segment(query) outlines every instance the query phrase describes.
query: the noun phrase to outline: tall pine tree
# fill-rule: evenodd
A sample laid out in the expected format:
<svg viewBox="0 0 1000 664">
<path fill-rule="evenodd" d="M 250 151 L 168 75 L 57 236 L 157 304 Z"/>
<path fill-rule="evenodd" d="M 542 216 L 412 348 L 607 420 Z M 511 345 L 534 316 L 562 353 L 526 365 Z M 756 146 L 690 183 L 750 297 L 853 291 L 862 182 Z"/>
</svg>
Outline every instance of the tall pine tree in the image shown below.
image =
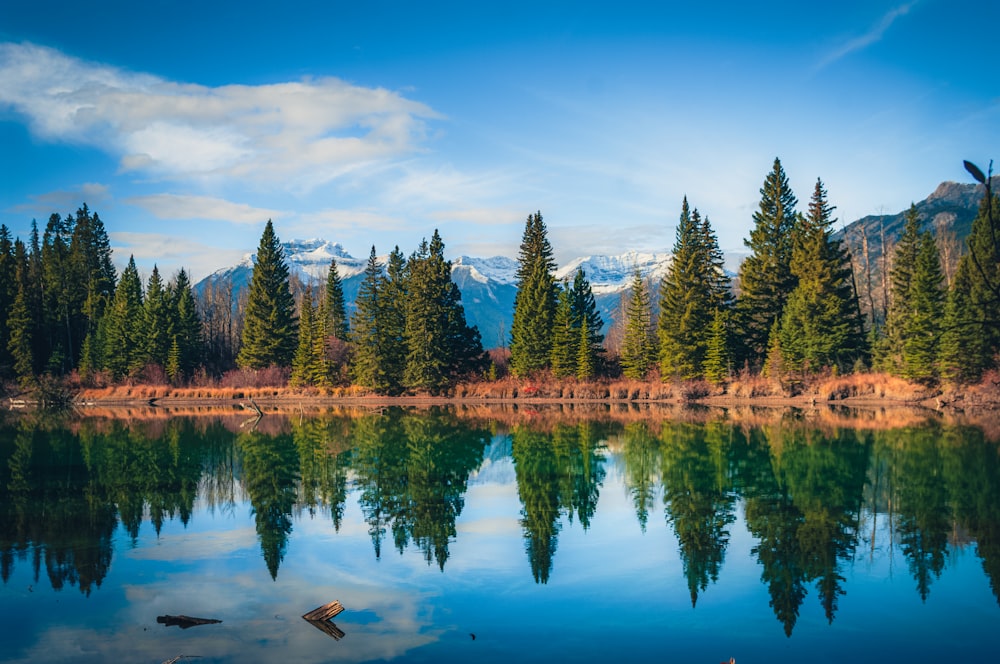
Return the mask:
<svg viewBox="0 0 1000 664">
<path fill-rule="evenodd" d="M 797 283 L 787 302 L 781 319 L 780 340 L 786 368 L 799 370 L 807 368 L 815 371 L 825 367 L 842 371 L 853 367 L 854 363 L 865 356 L 865 335 L 849 257 L 841 241 L 832 239 L 832 227 L 836 220 L 832 216 L 834 207 L 828 204 L 826 189 L 818 178 L 807 214 L 800 222 L 794 235 L 791 268 Z"/>
<path fill-rule="evenodd" d="M 556 306 L 556 283 L 553 274 L 555 266 L 552 250 L 541 214 L 537 213 L 528 216 L 520 248 L 516 276 L 517 292 L 515 296 L 513 320 L 511 331 L 511 371 L 516 376 L 526 376 L 549 366 L 552 343 L 552 332 Z"/>
<path fill-rule="evenodd" d="M 272 366 L 289 366 L 296 351 L 298 334 L 294 300 L 290 291 L 289 271 L 279 239 L 275 234 L 272 222 L 268 220 L 264 229 L 257 252 L 257 259 L 253 271 L 247 299 L 242 338 L 242 343 L 237 362 L 241 368 L 260 369 Z"/>
<path fill-rule="evenodd" d="M 729 306 L 729 283 L 723 269 L 723 257 L 716 238 L 707 217 L 703 221 L 697 210 L 691 212 L 685 196 L 682 206 L 671 263 L 660 287 L 660 316 L 658 320 L 659 364 L 664 379 L 670 378 L 691 379 L 703 376 L 705 360 L 711 336 L 711 324 L 716 312 Z"/>
<path fill-rule="evenodd" d="M 353 362 L 351 368 L 353 380 L 358 384 L 372 389 L 378 392 L 386 392 L 392 387 L 386 376 L 386 337 L 385 309 L 382 303 L 385 286 L 385 277 L 377 257 L 375 248 L 373 245 L 370 254 L 356 301 L 356 308 L 351 320 L 351 335 L 354 348 Z"/>
<path fill-rule="evenodd" d="M 906 214 L 903 232 L 897 242 L 892 255 L 892 266 L 889 273 L 890 287 L 890 301 L 887 312 L 884 336 L 877 340 L 875 351 L 875 366 L 881 370 L 896 373 L 901 372 L 904 363 L 903 352 L 905 333 L 912 310 L 910 299 L 910 291 L 917 259 L 921 244 L 921 233 L 917 207 L 912 203 Z"/>
<path fill-rule="evenodd" d="M 754 226 L 745 244 L 752 252 L 741 264 L 739 274 L 739 296 L 736 303 L 735 320 L 737 335 L 741 343 L 739 359 L 748 362 L 752 368 L 760 367 L 768 350 L 770 333 L 781 316 L 786 300 L 797 283 L 791 269 L 792 238 L 797 222 L 795 207 L 797 203 L 779 159 L 775 158 L 772 170 L 766 177 L 762 187 L 759 208 L 753 215 Z"/>
<path fill-rule="evenodd" d="M 647 286 L 637 268 L 634 273 L 625 309 L 625 322 L 624 335 L 620 352 L 620 363 L 623 374 L 628 378 L 636 380 L 644 379 L 655 361 L 656 352 L 654 330 L 652 326 L 650 299 Z"/>
<path fill-rule="evenodd" d="M 144 355 L 142 346 L 143 322 L 143 308 L 142 285 L 134 259 L 131 255 L 129 262 L 119 279 L 115 294 L 106 314 L 105 321 L 105 367 L 116 380 L 126 377 L 140 364 Z"/>
<path fill-rule="evenodd" d="M 604 336 L 602 330 L 604 323 L 596 304 L 591 285 L 583 269 L 578 267 L 570 289 L 571 327 L 577 339 L 574 345 L 576 356 L 576 377 L 582 380 L 591 379 L 599 370 L 603 359 L 604 350 L 603 346 Z"/>
<path fill-rule="evenodd" d="M 943 287 L 944 280 L 937 246 L 931 234 L 925 232 L 922 236 L 908 296 L 911 309 L 903 335 L 903 375 L 908 378 L 924 382 L 935 381 L 939 376 L 938 362 L 940 350 L 945 294 Z"/>
<path fill-rule="evenodd" d="M 330 335 L 341 341 L 347 341 L 349 328 L 342 281 L 335 258 L 329 267 L 326 285 L 326 309 L 330 322 L 329 329 Z"/>
</svg>

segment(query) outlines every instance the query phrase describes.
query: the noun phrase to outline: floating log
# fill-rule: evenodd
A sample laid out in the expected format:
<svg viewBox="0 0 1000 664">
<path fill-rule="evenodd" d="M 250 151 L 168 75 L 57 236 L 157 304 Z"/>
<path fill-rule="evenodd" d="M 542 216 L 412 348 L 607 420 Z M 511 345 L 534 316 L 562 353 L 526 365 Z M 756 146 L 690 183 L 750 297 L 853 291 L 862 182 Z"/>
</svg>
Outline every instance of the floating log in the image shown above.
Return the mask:
<svg viewBox="0 0 1000 664">
<path fill-rule="evenodd" d="M 194 626 L 222 623 L 222 620 L 200 618 L 181 615 L 165 615 L 156 617 L 157 623 L 163 624 L 168 627 L 173 626 L 178 626 L 182 629 L 187 629 Z"/>
<path fill-rule="evenodd" d="M 308 621 L 328 621 L 345 610 L 340 601 L 336 600 L 321 606 L 301 616 Z"/>
<path fill-rule="evenodd" d="M 338 641 L 344 637 L 345 633 L 334 624 L 331 619 L 345 610 L 340 601 L 334 600 L 307 613 L 302 616 L 304 619 L 315 627 Z"/>
<path fill-rule="evenodd" d="M 328 620 L 307 620 L 310 624 L 338 641 L 347 635 L 332 622 Z"/>
</svg>

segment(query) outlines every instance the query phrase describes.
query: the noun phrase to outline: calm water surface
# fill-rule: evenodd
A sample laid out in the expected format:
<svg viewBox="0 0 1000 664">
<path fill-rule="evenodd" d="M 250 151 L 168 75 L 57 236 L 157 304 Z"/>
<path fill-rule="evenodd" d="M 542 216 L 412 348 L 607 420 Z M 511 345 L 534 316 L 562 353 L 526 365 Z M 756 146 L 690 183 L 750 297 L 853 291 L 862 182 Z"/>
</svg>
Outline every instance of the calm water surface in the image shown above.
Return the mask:
<svg viewBox="0 0 1000 664">
<path fill-rule="evenodd" d="M 994 661 L 1000 641 L 1000 458 L 997 445 L 976 428 L 931 421 L 896 426 L 873 419 L 860 429 L 794 413 L 759 418 L 683 413 L 664 419 L 647 415 L 583 417 L 533 413 L 459 416 L 449 411 L 390 411 L 264 418 L 254 423 L 233 415 L 130 419 L 21 417 L 0 421 L 0 660 L 7 662 L 164 662 L 180 655 L 199 656 L 194 662 L 550 662 L 554 661 L 761 662 Z M 336 598 L 347 608 L 326 632 L 303 620 L 301 615 Z M 223 620 L 185 630 L 156 623 L 167 613 Z"/>
</svg>

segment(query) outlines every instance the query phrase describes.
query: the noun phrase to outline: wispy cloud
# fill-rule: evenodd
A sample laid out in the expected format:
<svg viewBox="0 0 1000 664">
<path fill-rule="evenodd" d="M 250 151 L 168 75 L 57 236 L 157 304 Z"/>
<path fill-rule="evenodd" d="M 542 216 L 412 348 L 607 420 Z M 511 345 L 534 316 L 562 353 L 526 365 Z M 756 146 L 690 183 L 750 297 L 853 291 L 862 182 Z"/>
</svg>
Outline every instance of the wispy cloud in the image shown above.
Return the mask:
<svg viewBox="0 0 1000 664">
<path fill-rule="evenodd" d="M 434 212 L 429 215 L 431 219 L 444 222 L 455 222 L 483 226 L 492 226 L 519 225 L 524 223 L 524 218 L 529 213 L 508 207 L 482 207 L 480 208 L 468 208 L 441 210 Z"/>
<path fill-rule="evenodd" d="M 9 211 L 16 214 L 48 215 L 55 211 L 69 213 L 74 211 L 85 203 L 91 208 L 110 199 L 110 188 L 106 185 L 98 183 L 85 183 L 68 189 L 49 192 L 42 194 L 31 196 L 31 202 L 21 204 L 11 207 Z"/>
<path fill-rule="evenodd" d="M 181 267 L 185 268 L 192 279 L 196 281 L 221 267 L 232 265 L 238 262 L 246 252 L 246 249 L 224 249 L 187 238 L 161 233 L 114 231 L 109 233 L 116 261 L 120 268 L 124 266 L 129 256 L 133 256 L 143 272 L 147 274 L 154 264 L 158 264 L 161 274 L 168 278 Z"/>
<path fill-rule="evenodd" d="M 816 69 L 822 69 L 852 53 L 859 51 L 881 40 L 887 31 L 897 19 L 909 13 L 909 12 L 918 1 L 914 0 L 891 9 L 865 34 L 852 38 L 835 49 L 821 60 Z"/>
<path fill-rule="evenodd" d="M 178 82 L 72 58 L 56 50 L 31 44 L 1 43 L 0 48 L 0 104 L 26 117 L 33 134 L 45 140 L 85 145 L 109 152 L 119 159 L 120 170 L 166 179 L 244 178 L 287 190 L 309 190 L 354 170 L 413 153 L 427 135 L 427 121 L 441 117 L 429 107 L 390 90 L 353 85 L 336 78 L 320 78 L 258 86 L 232 85 L 214 87 Z"/>
<path fill-rule="evenodd" d="M 165 193 L 127 198 L 124 202 L 144 209 L 160 219 L 169 220 L 202 220 L 225 221 L 242 224 L 258 224 L 270 219 L 282 218 L 288 214 L 282 211 L 255 207 L 241 203 L 236 203 L 219 198 L 195 195 L 185 195 Z"/>
</svg>

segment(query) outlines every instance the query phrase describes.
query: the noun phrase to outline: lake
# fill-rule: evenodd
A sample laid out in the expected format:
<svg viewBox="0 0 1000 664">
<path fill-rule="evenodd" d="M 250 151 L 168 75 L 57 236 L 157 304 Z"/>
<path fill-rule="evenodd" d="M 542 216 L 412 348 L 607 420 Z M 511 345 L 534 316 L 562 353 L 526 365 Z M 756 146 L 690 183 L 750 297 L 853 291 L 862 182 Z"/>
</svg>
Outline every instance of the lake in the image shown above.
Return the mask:
<svg viewBox="0 0 1000 664">
<path fill-rule="evenodd" d="M 932 414 L 884 411 L 666 410 L 563 407 L 542 408 L 352 409 L 267 415 L 255 421 L 232 411 L 192 414 L 154 409 L 60 417 L 26 414 L 0 419 L 0 660 L 7 662 L 163 662 L 187 655 L 194 662 L 550 662 L 554 661 L 777 662 L 994 661 L 1000 641 L 1000 454 L 988 431 Z M 327 623 L 311 624 L 302 615 L 336 599 L 347 609 Z M 183 629 L 158 622 L 157 617 L 181 615 L 222 621 Z"/>
</svg>

